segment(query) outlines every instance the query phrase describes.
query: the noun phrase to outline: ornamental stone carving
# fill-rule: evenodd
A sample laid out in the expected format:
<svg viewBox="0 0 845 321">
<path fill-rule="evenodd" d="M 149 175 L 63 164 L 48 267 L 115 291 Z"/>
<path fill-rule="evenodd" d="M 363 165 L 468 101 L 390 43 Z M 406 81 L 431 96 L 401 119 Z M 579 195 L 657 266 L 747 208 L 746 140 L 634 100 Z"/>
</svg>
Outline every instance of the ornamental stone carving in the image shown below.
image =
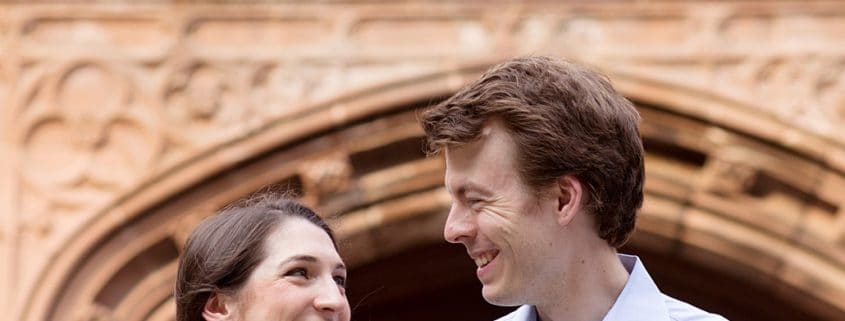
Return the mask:
<svg viewBox="0 0 845 321">
<path fill-rule="evenodd" d="M 342 192 L 349 186 L 352 173 L 352 168 L 346 154 L 338 153 L 333 154 L 309 161 L 304 161 L 301 170 L 305 197 L 311 202 L 316 203 L 332 194 Z"/>
<path fill-rule="evenodd" d="M 815 81 L 813 96 L 818 97 L 819 103 L 826 117 L 836 123 L 841 124 L 845 123 L 845 58 L 841 57 L 836 60 L 831 60 L 826 63 L 821 65 L 819 77 Z"/>
<path fill-rule="evenodd" d="M 28 186 L 37 190 L 48 199 L 68 206 L 88 202 L 96 203 L 105 197 L 123 189 L 140 173 L 146 172 L 151 165 L 159 143 L 155 128 L 144 115 L 144 111 L 135 99 L 136 93 L 128 79 L 107 64 L 90 62 L 72 63 L 54 75 L 48 75 L 39 87 L 33 88 L 33 100 L 22 112 L 23 127 L 21 138 L 24 166 L 23 174 Z M 87 196 L 80 197 L 81 192 Z"/>
<path fill-rule="evenodd" d="M 706 191 L 726 196 L 731 196 L 743 193 L 752 186 L 757 170 L 747 164 L 727 158 L 722 157 L 710 160 L 706 166 L 702 174 L 702 182 L 700 186 Z"/>
<path fill-rule="evenodd" d="M 201 147 L 215 144 L 232 135 L 231 131 L 238 131 L 250 113 L 249 109 L 244 106 L 237 81 L 238 79 L 237 69 L 232 66 L 215 65 L 208 63 L 196 63 L 177 71 L 170 77 L 165 94 L 165 114 L 168 122 L 169 134 L 180 143 L 192 147 Z"/>
<path fill-rule="evenodd" d="M 62 295 L 63 280 L 88 277 L 109 280 L 104 271 L 77 271 L 75 264 L 88 258 L 96 242 L 115 230 L 129 227 L 148 210 L 223 171 L 238 171 L 242 162 L 287 148 L 354 122 L 367 122 L 424 100 L 435 101 L 476 76 L 464 71 L 514 55 L 547 54 L 581 60 L 607 72 L 624 92 L 655 111 L 674 114 L 762 144 L 739 145 L 752 149 L 734 154 L 731 141 L 691 146 L 706 162 L 684 169 L 702 180 L 693 185 L 684 174 L 664 179 L 692 185 L 700 197 L 677 206 L 693 207 L 712 200 L 729 203 L 748 198 L 740 207 L 771 206 L 772 219 L 747 220 L 739 227 L 704 213 L 692 214 L 682 223 L 690 239 L 670 240 L 676 243 L 721 240 L 713 254 L 772 238 L 758 248 L 772 250 L 771 244 L 789 243 L 788 251 L 771 250 L 771 256 L 811 253 L 800 264 L 830 267 L 831 274 L 790 264 L 789 257 L 777 264 L 795 275 L 765 275 L 811 293 L 815 286 L 802 286 L 801 278 L 839 276 L 845 233 L 842 205 L 833 187 L 818 197 L 814 182 L 824 175 L 840 179 L 845 165 L 845 36 L 845 8 L 837 1 L 661 1 L 469 3 L 438 4 L 425 0 L 414 0 L 401 3 L 213 3 L 123 3 L 108 6 L 93 2 L 0 5 L 0 102 L 6 104 L 0 114 L 0 148 L 9 149 L 12 167 L 0 179 L 0 214 L 11 227 L 0 230 L 0 243 L 11 244 L 0 271 L 10 271 L 15 289 L 0 288 L 0 306 L 13 320 L 46 321 L 63 317 L 49 315 L 50 308 Z M 331 195 L 346 195 L 336 203 L 356 201 L 355 176 L 347 151 L 320 151 L 315 159 L 284 159 L 304 188 L 306 201 L 319 205 Z M 384 179 L 377 187 L 435 188 L 437 174 L 434 164 L 420 173 L 396 163 L 401 178 L 390 172 L 373 173 L 368 179 Z M 187 212 L 165 235 L 181 245 L 191 228 L 214 209 Z M 787 221 L 804 224 L 800 217 L 811 217 L 801 230 L 812 243 L 778 238 L 794 230 L 770 228 Z M 111 320 L 113 314 L 104 307 L 82 307 L 86 311 L 73 321 Z M 825 282 L 833 289 L 817 295 L 831 302 L 841 302 L 841 283 Z M 705 227 L 715 232 L 695 239 L 694 229 Z M 760 238 L 745 237 L 767 229 L 779 231 Z M 409 212 L 402 203 L 392 209 L 397 217 Z M 265 136 L 251 146 L 248 141 L 264 132 L 283 133 Z M 99 223 L 97 234 L 92 236 L 91 222 Z M 782 159 L 802 158 L 786 166 Z M 758 196 L 748 192 L 761 184 Z M 773 154 L 764 145 L 782 151 Z"/>
<path fill-rule="evenodd" d="M 327 80 L 338 78 L 337 72 L 325 66 L 303 63 L 287 63 L 282 65 L 270 64 L 263 64 L 256 69 L 251 78 L 249 89 L 250 104 L 252 108 L 269 119 L 273 119 L 291 114 L 302 110 L 303 105 L 313 98 L 315 92 L 326 91 Z"/>
<path fill-rule="evenodd" d="M 86 309 L 82 309 L 80 314 L 73 320 L 77 321 L 115 321 L 112 311 L 106 307 L 98 304 L 94 304 Z"/>
<path fill-rule="evenodd" d="M 0 102 L 6 103 L 9 96 L 9 76 L 7 73 L 7 69 L 6 64 L 0 62 Z M 2 36 L 0 36 L 0 53 L 4 52 L 3 51 L 2 46 Z"/>
</svg>

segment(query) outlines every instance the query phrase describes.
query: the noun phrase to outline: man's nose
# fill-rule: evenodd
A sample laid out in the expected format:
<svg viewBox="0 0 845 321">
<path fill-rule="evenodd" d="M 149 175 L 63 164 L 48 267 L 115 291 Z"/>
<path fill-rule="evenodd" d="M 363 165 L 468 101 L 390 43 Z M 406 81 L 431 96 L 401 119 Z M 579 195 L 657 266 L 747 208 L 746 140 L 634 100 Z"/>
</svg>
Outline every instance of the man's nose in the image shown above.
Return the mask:
<svg viewBox="0 0 845 321">
<path fill-rule="evenodd" d="M 334 320 L 346 310 L 348 306 L 348 302 L 343 289 L 335 283 L 334 279 L 330 277 L 321 283 L 318 294 L 315 298 L 313 303 L 316 310 L 325 316 L 327 320 Z"/>
<path fill-rule="evenodd" d="M 467 208 L 457 203 L 453 203 L 447 218 L 444 228 L 444 239 L 451 243 L 464 243 L 468 239 L 472 239 L 476 230 L 476 226 L 471 215 Z"/>
</svg>

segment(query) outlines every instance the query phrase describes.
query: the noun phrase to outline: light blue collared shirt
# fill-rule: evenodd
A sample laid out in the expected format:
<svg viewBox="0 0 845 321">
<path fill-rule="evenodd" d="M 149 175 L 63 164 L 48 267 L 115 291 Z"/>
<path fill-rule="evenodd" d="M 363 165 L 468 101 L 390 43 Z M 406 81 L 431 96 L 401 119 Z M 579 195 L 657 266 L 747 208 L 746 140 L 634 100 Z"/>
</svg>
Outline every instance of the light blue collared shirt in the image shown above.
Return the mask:
<svg viewBox="0 0 845 321">
<path fill-rule="evenodd" d="M 605 316 L 602 321 L 726 321 L 726 319 L 716 314 L 709 313 L 684 302 L 673 298 L 660 292 L 638 257 L 629 255 L 618 254 L 619 259 L 630 275 L 622 291 L 611 308 Z M 537 313 L 535 307 L 528 305 L 524 305 L 513 312 L 495 321 L 537 321 Z"/>
</svg>

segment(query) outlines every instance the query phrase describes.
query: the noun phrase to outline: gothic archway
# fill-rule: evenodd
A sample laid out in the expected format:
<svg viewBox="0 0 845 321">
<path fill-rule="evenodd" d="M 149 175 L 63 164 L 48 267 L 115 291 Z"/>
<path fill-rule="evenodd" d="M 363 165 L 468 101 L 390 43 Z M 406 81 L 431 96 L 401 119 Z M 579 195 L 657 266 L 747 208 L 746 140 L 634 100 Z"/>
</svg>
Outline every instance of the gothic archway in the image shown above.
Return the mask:
<svg viewBox="0 0 845 321">
<path fill-rule="evenodd" d="M 434 185 L 417 200 L 409 189 L 401 197 L 370 200 L 383 194 L 358 193 L 341 201 L 315 196 L 314 188 L 332 196 L 336 178 L 359 169 L 343 162 L 343 154 L 310 154 L 333 172 L 268 165 L 268 172 L 237 170 L 261 159 L 352 126 L 362 125 L 450 93 L 473 75 L 463 73 L 466 62 L 529 54 L 547 54 L 582 59 L 607 71 L 622 91 L 640 104 L 647 117 L 643 128 L 649 147 L 649 195 L 638 233 L 629 248 L 647 257 L 665 289 L 695 296 L 695 302 L 729 313 L 731 301 L 782 308 L 775 317 L 838 319 L 843 310 L 845 230 L 843 173 L 845 169 L 845 86 L 842 29 L 845 7 L 835 1 L 665 1 L 582 1 L 452 2 L 414 0 L 400 2 L 267 3 L 262 1 L 119 4 L 84 1 L 72 3 L 0 4 L 0 98 L 5 104 L 0 116 L 0 307 L 14 320 L 107 319 L 121 314 L 153 320 L 168 320 L 168 263 L 177 252 L 180 237 L 195 218 L 267 181 L 303 187 L 314 204 L 333 202 L 327 212 L 359 201 L 361 207 L 331 214 L 353 214 L 344 229 L 365 234 L 349 239 L 376 243 L 397 230 L 376 223 L 437 217 L 439 209 L 407 218 L 389 212 L 441 199 Z M 440 241 L 430 221 L 408 248 L 374 253 L 349 249 L 350 261 L 360 260 L 359 274 L 401 264 L 416 255 L 447 256 L 448 252 L 419 240 Z M 423 163 L 420 176 L 394 185 L 419 187 L 433 183 L 434 163 Z M 190 197 L 206 197 L 193 188 L 208 185 L 228 188 L 195 209 Z M 394 151 L 413 139 L 403 142 L 371 142 L 376 151 Z M 383 168 L 370 168 L 368 184 L 387 184 Z M 386 301 L 381 290 L 365 301 L 371 311 Z M 389 167 L 417 168 L 408 157 Z M 147 217 L 159 217 L 172 224 L 164 228 Z M 357 156 L 379 159 L 378 153 Z"/>
<path fill-rule="evenodd" d="M 44 278 L 56 282 L 41 282 L 25 320 L 173 320 L 173 308 L 170 297 L 179 245 L 193 224 L 220 206 L 270 184 L 302 189 L 304 200 L 335 220 L 347 262 L 354 268 L 387 262 L 399 264 L 416 257 L 409 253 L 439 253 L 441 226 L 450 201 L 442 186 L 442 161 L 422 155 L 415 110 L 451 93 L 462 81 L 474 78 L 490 64 L 486 63 L 414 77 L 344 95 L 300 114 L 281 118 L 244 139 L 224 142 L 211 151 L 150 180 L 139 189 L 129 192 L 102 212 L 65 246 Z M 672 260 L 715 277 L 744 280 L 759 293 L 766 293 L 771 302 L 788 302 L 790 311 L 780 316 L 806 315 L 823 320 L 835 320 L 843 311 L 845 261 L 833 245 L 842 238 L 842 211 L 834 193 L 844 187 L 843 170 L 820 156 L 817 145 L 794 146 L 785 141 L 781 127 L 822 146 L 842 147 L 802 132 L 720 98 L 653 81 L 642 75 L 620 73 L 606 67 L 619 88 L 638 103 L 644 120 L 642 129 L 647 151 L 646 201 L 631 248 L 665 264 L 664 271 L 674 271 Z M 719 311 L 718 289 L 711 288 L 699 294 Z M 675 277 L 669 283 L 688 280 Z M 682 291 L 691 287 L 675 286 Z"/>
</svg>

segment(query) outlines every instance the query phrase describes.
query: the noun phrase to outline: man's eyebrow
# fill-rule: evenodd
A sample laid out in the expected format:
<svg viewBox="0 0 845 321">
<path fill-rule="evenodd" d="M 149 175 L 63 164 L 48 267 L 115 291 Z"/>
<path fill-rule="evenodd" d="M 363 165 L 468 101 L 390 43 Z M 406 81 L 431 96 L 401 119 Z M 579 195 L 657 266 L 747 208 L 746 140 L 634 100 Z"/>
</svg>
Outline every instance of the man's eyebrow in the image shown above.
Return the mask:
<svg viewBox="0 0 845 321">
<path fill-rule="evenodd" d="M 480 185 L 474 183 L 474 182 L 469 181 L 459 187 L 457 194 L 462 196 L 471 191 L 481 194 L 484 196 L 488 196 L 492 195 L 492 192 Z"/>
</svg>

